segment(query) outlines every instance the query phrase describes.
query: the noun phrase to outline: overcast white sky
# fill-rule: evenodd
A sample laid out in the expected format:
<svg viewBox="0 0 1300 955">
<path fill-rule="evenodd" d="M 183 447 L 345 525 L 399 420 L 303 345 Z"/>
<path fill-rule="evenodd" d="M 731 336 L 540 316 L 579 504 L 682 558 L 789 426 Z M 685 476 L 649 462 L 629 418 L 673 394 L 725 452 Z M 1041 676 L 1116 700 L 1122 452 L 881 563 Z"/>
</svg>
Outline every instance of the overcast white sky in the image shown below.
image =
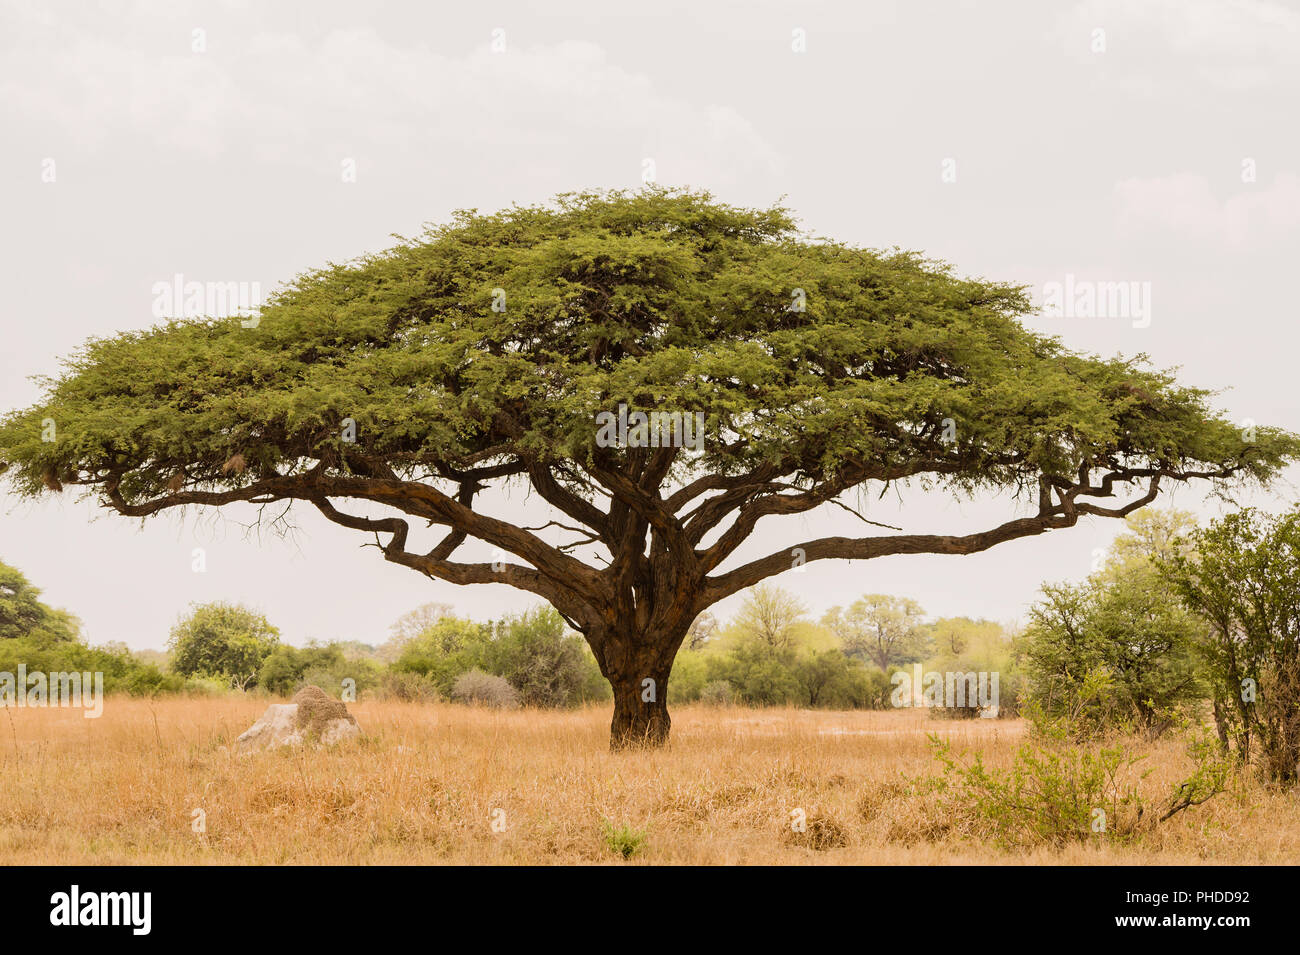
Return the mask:
<svg viewBox="0 0 1300 955">
<path fill-rule="evenodd" d="M 39 394 L 29 376 L 49 373 L 84 339 L 152 325 L 153 284 L 181 272 L 187 280 L 260 282 L 265 291 L 307 268 L 380 249 L 463 206 L 489 210 L 581 188 L 639 186 L 646 158 L 660 183 L 706 188 L 731 204 L 768 205 L 783 196 L 810 231 L 871 247 L 905 246 L 954 262 L 964 273 L 1031 285 L 1074 280 L 1150 283 L 1150 320 L 1048 316 L 1030 322 L 1087 351 L 1149 354 L 1158 366 L 1181 365 L 1184 381 L 1225 391 L 1219 403 L 1236 418 L 1300 429 L 1294 277 L 1300 254 L 1300 9 L 1273 2 L 702 2 L 614 3 L 602 0 L 526 3 L 176 2 L 32 3 L 0 0 L 0 310 L 0 409 L 30 404 Z M 262 609 L 294 644 L 313 638 L 380 641 L 398 615 L 431 599 L 483 620 L 536 599 L 501 586 L 458 588 L 385 563 L 356 536 L 303 512 L 295 541 L 247 538 L 238 515 L 132 523 L 66 495 L 32 505 L 0 499 L 0 555 L 85 621 L 89 639 L 158 647 L 189 602 L 230 598 Z M 1043 581 L 1084 577 L 1119 525 L 1097 521 L 965 558 L 901 557 L 862 563 L 822 562 L 778 579 L 819 611 L 868 591 L 908 594 L 933 614 L 1018 618 Z M 917 531 L 977 529 L 1006 519 L 1009 501 L 954 502 L 918 494 L 869 503 L 871 517 Z M 765 526 L 748 556 L 844 527 L 843 510 Z M 1185 489 L 1173 503 L 1215 514 L 1198 489 Z M 1257 503 L 1279 508 L 1295 496 L 1286 486 Z M 207 549 L 207 573 L 191 572 L 192 548 Z M 515 515 L 536 502 L 499 502 Z M 355 162 L 356 182 L 342 181 L 346 160 Z"/>
</svg>

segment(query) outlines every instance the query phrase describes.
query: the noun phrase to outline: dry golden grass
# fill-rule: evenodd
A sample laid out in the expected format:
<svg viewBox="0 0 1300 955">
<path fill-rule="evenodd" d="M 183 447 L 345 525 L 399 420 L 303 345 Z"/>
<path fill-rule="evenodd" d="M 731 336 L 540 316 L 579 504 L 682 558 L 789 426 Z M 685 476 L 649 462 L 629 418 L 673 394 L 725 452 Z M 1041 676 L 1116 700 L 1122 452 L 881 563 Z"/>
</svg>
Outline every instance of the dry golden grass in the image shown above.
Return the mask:
<svg viewBox="0 0 1300 955">
<path fill-rule="evenodd" d="M 1006 853 L 965 837 L 930 796 L 904 779 L 938 774 L 925 734 L 948 735 L 957 747 L 981 747 L 992 765 L 1007 765 L 1025 729 L 1019 721 L 929 721 L 923 711 L 841 713 L 681 706 L 674 709 L 673 741 L 667 751 L 613 755 L 607 751 L 608 712 L 601 707 L 572 712 L 492 711 L 442 704 L 364 702 L 350 707 L 367 733 L 365 740 L 322 751 L 283 751 L 238 758 L 229 744 L 261 714 L 267 701 L 243 698 L 140 700 L 111 698 L 99 720 L 85 719 L 77 709 L 8 709 L 0 719 L 0 858 L 9 863 L 95 864 L 290 863 L 618 863 L 732 864 L 849 863 L 1282 864 L 1300 862 L 1300 800 L 1249 782 L 1177 817 L 1139 844 Z M 1149 791 L 1158 796 L 1191 768 L 1178 743 L 1151 747 Z M 605 843 L 605 819 L 646 833 L 645 847 L 625 863 Z M 807 836 L 791 834 L 789 812 L 800 807 L 808 816 Z M 206 832 L 191 831 L 194 809 L 205 811 Z M 505 832 L 493 832 L 493 813 L 504 809 Z"/>
</svg>

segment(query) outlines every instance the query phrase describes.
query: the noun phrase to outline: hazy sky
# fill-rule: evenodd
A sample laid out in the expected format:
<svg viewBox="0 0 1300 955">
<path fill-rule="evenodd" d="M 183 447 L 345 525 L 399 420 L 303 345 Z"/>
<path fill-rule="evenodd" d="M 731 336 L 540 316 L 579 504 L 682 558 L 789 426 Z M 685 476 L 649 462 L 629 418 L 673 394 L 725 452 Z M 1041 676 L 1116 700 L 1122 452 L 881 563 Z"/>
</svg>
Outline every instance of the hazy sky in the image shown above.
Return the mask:
<svg viewBox="0 0 1300 955">
<path fill-rule="evenodd" d="M 500 3 L 164 2 L 30 3 L 0 0 L 0 279 L 3 283 L 0 409 L 30 404 L 39 394 L 29 375 L 50 374 L 84 339 L 152 325 L 155 282 L 259 282 L 264 292 L 307 268 L 381 249 L 462 207 L 490 210 L 586 187 L 638 187 L 649 159 L 659 183 L 706 188 L 731 204 L 768 205 L 783 197 L 810 232 L 872 247 L 904 246 L 953 262 L 962 273 L 1028 284 L 1041 301 L 1054 283 L 1138 283 L 1130 316 L 1047 315 L 1029 322 L 1083 351 L 1148 355 L 1161 367 L 1181 365 L 1183 381 L 1215 389 L 1231 416 L 1300 430 L 1294 274 L 1300 255 L 1300 9 L 1271 2 L 905 3 L 874 2 Z M 189 602 L 234 599 L 262 609 L 292 643 L 314 638 L 380 641 L 397 615 L 433 599 L 481 620 L 537 599 L 501 586 L 455 587 L 386 563 L 358 536 L 303 511 L 293 541 L 245 534 L 249 513 L 131 522 L 66 494 L 35 504 L 0 499 L 0 558 L 21 568 L 56 603 L 83 617 L 90 639 L 158 647 Z M 1075 528 L 1001 546 L 983 555 L 818 563 L 779 578 L 819 612 L 868 591 L 909 594 L 932 614 L 1019 617 L 1043 581 L 1084 577 L 1119 524 L 1087 518 Z M 871 518 L 923 532 L 984 529 L 1013 515 L 1013 503 L 893 495 L 867 504 Z M 831 509 L 768 525 L 739 559 L 845 527 L 846 513 Z M 537 498 L 496 502 L 503 513 L 532 515 Z M 1203 508 L 1199 487 L 1174 494 L 1178 506 Z M 1278 508 L 1295 495 L 1286 487 L 1256 502 Z M 206 549 L 207 572 L 191 571 L 193 548 Z"/>
</svg>

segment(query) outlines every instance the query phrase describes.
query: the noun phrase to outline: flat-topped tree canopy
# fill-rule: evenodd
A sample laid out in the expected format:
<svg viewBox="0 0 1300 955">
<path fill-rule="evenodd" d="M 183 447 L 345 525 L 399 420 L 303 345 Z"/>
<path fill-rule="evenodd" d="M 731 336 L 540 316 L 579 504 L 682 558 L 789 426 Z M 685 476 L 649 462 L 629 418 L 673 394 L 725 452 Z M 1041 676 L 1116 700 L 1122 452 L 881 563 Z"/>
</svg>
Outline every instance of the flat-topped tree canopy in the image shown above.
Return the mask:
<svg viewBox="0 0 1300 955">
<path fill-rule="evenodd" d="M 907 251 L 878 252 L 806 237 L 786 209 L 748 210 L 721 204 L 706 193 L 655 189 L 562 195 L 549 206 L 515 207 L 489 216 L 467 211 L 386 252 L 303 274 L 273 297 L 253 328 L 236 318 L 190 320 L 89 342 L 46 387 L 43 402 L 0 423 L 0 457 L 22 495 L 82 484 L 122 514 L 141 517 L 182 506 L 301 500 L 343 526 L 380 534 L 386 559 L 455 583 L 506 583 L 545 597 L 584 635 L 615 690 L 614 742 L 667 739 L 666 683 L 677 648 L 694 618 L 710 604 L 802 561 L 909 553 L 967 553 L 1074 523 L 1083 515 L 1121 517 L 1154 499 L 1162 483 L 1196 478 L 1267 482 L 1300 450 L 1296 436 L 1273 428 L 1243 429 L 1209 409 L 1209 395 L 1135 359 L 1085 357 L 1019 324 L 1032 308 L 1023 287 L 957 277 L 950 268 Z M 749 562 L 728 561 L 764 517 L 805 513 L 865 484 L 913 479 L 955 490 L 1010 489 L 1028 494 L 1032 511 L 978 534 L 896 534 L 862 523 L 863 536 L 810 539 Z M 697 446 L 635 447 L 599 440 L 600 416 L 620 407 L 704 416 Z M 476 508 L 486 487 L 524 482 L 562 516 L 544 529 L 517 526 Z M 442 526 L 446 536 L 429 551 L 408 546 L 410 522 Z M 471 537 L 514 557 L 489 563 L 456 558 Z"/>
</svg>

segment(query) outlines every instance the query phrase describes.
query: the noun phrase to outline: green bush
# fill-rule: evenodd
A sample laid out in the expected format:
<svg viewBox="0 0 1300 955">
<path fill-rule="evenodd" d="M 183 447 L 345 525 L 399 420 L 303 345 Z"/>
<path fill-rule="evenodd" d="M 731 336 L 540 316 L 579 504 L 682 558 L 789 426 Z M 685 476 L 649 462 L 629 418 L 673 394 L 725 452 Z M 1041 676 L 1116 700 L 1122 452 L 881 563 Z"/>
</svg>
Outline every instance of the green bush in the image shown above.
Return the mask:
<svg viewBox="0 0 1300 955">
<path fill-rule="evenodd" d="M 304 683 L 303 676 L 308 669 L 316 669 L 342 665 L 344 661 L 342 653 L 337 647 L 313 645 L 303 648 L 279 644 L 264 660 L 258 674 L 257 685 L 267 692 L 279 695 L 291 695 Z"/>
<path fill-rule="evenodd" d="M 711 655 L 708 661 L 707 673 L 709 682 L 726 681 L 733 687 L 740 701 L 753 706 L 785 705 L 799 702 L 805 696 L 795 671 L 797 651 L 789 647 L 776 647 L 755 638 L 738 641 L 729 652 Z"/>
<path fill-rule="evenodd" d="M 341 697 L 347 679 L 353 681 L 352 688 L 358 694 L 377 685 L 384 671 L 381 665 L 373 660 L 348 654 L 345 646 L 337 643 L 323 645 L 314 643 L 302 648 L 285 645 L 277 646 L 267 657 L 258 673 L 257 685 L 266 692 L 282 696 L 291 695 L 303 686 L 315 685 L 334 697 Z"/>
<path fill-rule="evenodd" d="M 456 679 L 461 675 L 473 669 L 487 670 L 486 654 L 492 637 L 492 628 L 488 625 L 450 616 L 445 614 L 405 641 L 397 658 L 391 666 L 393 672 L 415 674 L 429 679 L 443 697 L 450 696 Z"/>
<path fill-rule="evenodd" d="M 452 696 L 459 677 L 474 670 L 504 678 L 517 692 L 523 704 L 545 707 L 567 707 L 610 698 L 613 694 L 581 636 L 568 631 L 562 617 L 553 608 L 541 607 L 485 625 L 444 615 L 406 642 L 392 669 L 400 673 L 417 674 L 428 678 L 443 696 Z"/>
<path fill-rule="evenodd" d="M 1141 511 L 1127 519 L 1129 532 L 1116 539 L 1111 559 L 1080 585 L 1044 585 L 1041 599 L 1030 611 L 1030 622 L 1021 642 L 1028 681 L 1027 696 L 1053 715 L 1075 698 L 1074 689 L 1099 672 L 1109 675 L 1106 696 L 1092 699 L 1090 720 L 1098 730 L 1101 715 L 1153 738 L 1198 716 L 1208 691 L 1196 646 L 1206 627 L 1180 600 L 1176 587 L 1159 571 L 1165 556 L 1182 552 L 1186 547 L 1182 534 L 1192 526 L 1190 514 L 1176 511 Z"/>
<path fill-rule="evenodd" d="M 735 702 L 736 696 L 735 691 L 731 684 L 725 680 L 716 680 L 708 683 L 703 687 L 699 697 L 700 702 L 710 705 L 729 705 Z"/>
<path fill-rule="evenodd" d="M 1113 745 L 1076 743 L 1077 731 L 1066 718 L 1052 717 L 1032 703 L 1026 707 L 1033 725 L 1033 738 L 1019 747 L 1009 770 L 987 768 L 980 753 L 965 763 L 953 755 L 950 743 L 932 734 L 929 738 L 934 755 L 943 765 L 953 811 L 966 816 L 977 834 L 1008 847 L 1045 845 L 1057 847 L 1094 840 L 1133 841 L 1186 809 L 1199 805 L 1226 789 L 1231 767 L 1227 759 L 1205 735 L 1190 739 L 1187 751 L 1195 766 L 1192 774 L 1174 786 L 1163 803 L 1153 804 L 1142 792 L 1141 783 L 1151 771 L 1142 769 L 1144 758 L 1122 742 Z"/>
<path fill-rule="evenodd" d="M 864 666 L 854 671 L 851 685 L 853 706 L 860 709 L 883 710 L 892 708 L 891 697 L 893 690 L 891 679 L 893 670 L 884 672 L 873 666 Z"/>
<path fill-rule="evenodd" d="M 440 696 L 432 681 L 425 675 L 388 670 L 381 675 L 376 685 L 375 694 L 379 699 L 407 702 L 435 702 Z"/>
<path fill-rule="evenodd" d="M 19 665 L 24 665 L 29 673 L 41 672 L 47 674 L 63 672 L 103 673 L 104 693 L 124 692 L 140 697 L 179 691 L 184 687 L 184 679 L 176 675 L 164 673 L 152 664 L 142 664 L 128 651 L 89 647 L 79 642 L 51 638 L 46 634 L 32 637 L 0 640 L 0 671 L 17 674 Z"/>
<path fill-rule="evenodd" d="M 1230 515 L 1189 536 L 1187 553 L 1176 553 L 1159 564 L 1162 575 L 1173 584 L 1183 602 L 1204 621 L 1197 647 L 1209 676 L 1212 710 L 1221 743 L 1243 762 L 1254 764 L 1265 778 L 1288 788 L 1300 783 L 1300 583 L 1300 509 L 1272 518 L 1249 509 Z"/>
<path fill-rule="evenodd" d="M 606 847 L 615 854 L 626 860 L 631 858 L 642 849 L 647 840 L 646 831 L 633 829 L 627 824 L 616 826 L 606 818 L 603 822 L 603 834 Z"/>
<path fill-rule="evenodd" d="M 234 692 L 228 681 L 218 677 L 191 677 L 184 679 L 182 690 L 186 695 L 202 697 L 218 697 L 228 695 Z"/>
<path fill-rule="evenodd" d="M 683 649 L 676 657 L 669 681 L 668 700 L 670 704 L 698 702 L 708 682 L 708 665 L 706 652 Z"/>
<path fill-rule="evenodd" d="M 242 606 L 220 602 L 196 606 L 187 616 L 181 618 L 171 632 L 168 646 L 172 653 L 172 666 L 175 672 L 183 676 L 213 676 L 227 678 L 233 686 L 243 689 L 255 686 L 260 668 L 278 644 L 278 630 L 269 624 L 264 616 Z"/>
<path fill-rule="evenodd" d="M 1015 669 L 1010 672 L 1003 673 L 1000 681 L 999 710 L 998 714 L 999 718 L 1012 719 L 1020 717 L 1023 713 L 1025 702 L 1027 683 L 1027 676 L 1022 672 Z"/>
<path fill-rule="evenodd" d="M 845 709 L 879 709 L 888 705 L 890 690 L 889 680 L 876 666 L 845 655 L 838 649 L 829 649 L 818 652 L 804 651 L 793 660 L 793 672 L 803 691 L 803 697 L 799 702 L 814 708 Z"/>
<path fill-rule="evenodd" d="M 151 664 L 141 664 L 121 676 L 118 687 L 133 696 L 155 696 L 179 692 L 185 688 L 186 681 L 177 674 L 164 673 Z"/>
<path fill-rule="evenodd" d="M 715 703 L 737 701 L 751 706 L 792 705 L 833 709 L 887 709 L 891 690 L 890 679 L 873 665 L 848 657 L 838 648 L 819 649 L 797 641 L 781 646 L 742 634 L 703 651 L 680 651 L 670 681 L 669 702 L 688 702 L 699 700 Z"/>
<path fill-rule="evenodd" d="M 612 691 L 582 638 L 568 630 L 561 615 L 551 607 L 539 607 L 524 613 L 507 617 L 497 623 L 484 655 L 485 670 L 504 678 L 518 691 L 522 704 L 543 707 L 568 707 L 612 697 Z"/>
<path fill-rule="evenodd" d="M 970 763 L 962 764 L 951 754 L 951 744 L 933 735 L 929 737 L 934 755 L 944 766 L 945 776 L 957 784 L 959 799 L 985 833 L 1004 846 L 1047 844 L 1056 847 L 1105 834 L 1122 842 L 1135 835 L 1146 809 L 1136 786 L 1143 774 L 1135 768 L 1141 760 L 1121 745 L 1088 752 L 1074 747 L 1040 747 L 1025 743 L 1017 751 L 1012 769 L 1003 772 L 986 768 L 981 754 L 976 754 Z"/>
</svg>

